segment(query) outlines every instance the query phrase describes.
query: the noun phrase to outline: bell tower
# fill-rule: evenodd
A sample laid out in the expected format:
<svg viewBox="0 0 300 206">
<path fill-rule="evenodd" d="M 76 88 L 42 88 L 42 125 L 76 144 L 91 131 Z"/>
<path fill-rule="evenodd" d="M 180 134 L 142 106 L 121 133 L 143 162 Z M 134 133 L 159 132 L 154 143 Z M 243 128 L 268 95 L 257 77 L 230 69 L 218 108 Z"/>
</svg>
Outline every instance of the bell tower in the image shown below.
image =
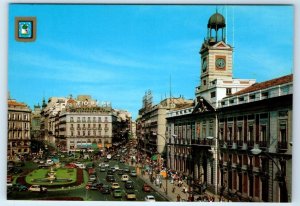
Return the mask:
<svg viewBox="0 0 300 206">
<path fill-rule="evenodd" d="M 207 26 L 207 37 L 204 41 L 200 50 L 201 64 L 200 91 L 204 91 L 209 89 L 209 85 L 216 79 L 231 80 L 232 78 L 232 56 L 233 48 L 226 43 L 226 35 L 225 37 L 226 29 L 226 24 L 225 19 L 217 10 L 216 13 L 212 15 L 209 19 Z"/>
</svg>

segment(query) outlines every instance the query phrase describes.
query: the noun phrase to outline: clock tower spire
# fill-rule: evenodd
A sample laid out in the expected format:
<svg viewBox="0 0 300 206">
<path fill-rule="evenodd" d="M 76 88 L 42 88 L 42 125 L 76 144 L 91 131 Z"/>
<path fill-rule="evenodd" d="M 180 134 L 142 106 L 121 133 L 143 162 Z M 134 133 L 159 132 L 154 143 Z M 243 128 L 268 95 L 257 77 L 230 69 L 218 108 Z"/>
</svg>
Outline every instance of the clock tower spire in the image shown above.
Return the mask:
<svg viewBox="0 0 300 206">
<path fill-rule="evenodd" d="M 200 87 L 200 91 L 204 91 L 209 89 L 209 85 L 213 80 L 218 79 L 232 79 L 232 55 L 233 49 L 230 45 L 226 44 L 226 24 L 225 19 L 217 10 L 216 13 L 212 15 L 209 19 L 207 26 L 207 37 L 204 41 L 200 50 L 201 60 L 201 70 Z"/>
</svg>

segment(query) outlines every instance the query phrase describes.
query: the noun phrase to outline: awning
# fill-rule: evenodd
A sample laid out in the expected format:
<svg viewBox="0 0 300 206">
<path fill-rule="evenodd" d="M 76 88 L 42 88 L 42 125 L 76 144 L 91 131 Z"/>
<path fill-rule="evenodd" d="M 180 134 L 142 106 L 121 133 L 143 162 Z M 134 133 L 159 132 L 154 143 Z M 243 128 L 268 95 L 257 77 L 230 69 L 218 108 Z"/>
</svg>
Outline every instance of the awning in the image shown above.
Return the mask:
<svg viewBox="0 0 300 206">
<path fill-rule="evenodd" d="M 157 160 L 157 156 L 159 155 L 156 154 L 152 156 L 151 159 L 151 160 L 156 161 Z"/>
</svg>

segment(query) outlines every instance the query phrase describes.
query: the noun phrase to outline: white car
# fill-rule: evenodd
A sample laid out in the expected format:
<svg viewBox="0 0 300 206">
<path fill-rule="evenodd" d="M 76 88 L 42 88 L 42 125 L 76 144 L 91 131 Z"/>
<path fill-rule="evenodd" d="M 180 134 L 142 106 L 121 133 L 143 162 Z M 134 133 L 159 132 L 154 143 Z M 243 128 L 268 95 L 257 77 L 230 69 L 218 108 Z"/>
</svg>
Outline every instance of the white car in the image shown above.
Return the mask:
<svg viewBox="0 0 300 206">
<path fill-rule="evenodd" d="M 45 187 L 43 187 L 39 185 L 33 185 L 29 187 L 28 190 L 28 191 L 35 192 L 47 192 L 47 188 Z"/>
<path fill-rule="evenodd" d="M 93 174 L 89 176 L 89 180 L 91 181 L 95 181 L 97 179 L 96 175 L 93 175 Z"/>
<path fill-rule="evenodd" d="M 119 170 L 119 165 L 116 165 L 114 166 L 115 170 Z"/>
<path fill-rule="evenodd" d="M 123 176 L 122 174 L 121 181 L 128 181 L 129 180 L 129 176 L 125 174 Z"/>
<path fill-rule="evenodd" d="M 79 162 L 77 162 L 73 164 L 75 165 L 75 166 L 79 168 L 84 169 L 86 168 L 85 164 Z"/>
<path fill-rule="evenodd" d="M 120 185 L 116 182 L 112 183 L 111 189 L 112 187 L 113 191 L 115 189 L 119 189 L 120 187 Z"/>
<path fill-rule="evenodd" d="M 150 202 L 155 202 L 156 201 L 154 196 L 152 195 L 148 195 L 145 197 L 145 201 Z"/>
</svg>

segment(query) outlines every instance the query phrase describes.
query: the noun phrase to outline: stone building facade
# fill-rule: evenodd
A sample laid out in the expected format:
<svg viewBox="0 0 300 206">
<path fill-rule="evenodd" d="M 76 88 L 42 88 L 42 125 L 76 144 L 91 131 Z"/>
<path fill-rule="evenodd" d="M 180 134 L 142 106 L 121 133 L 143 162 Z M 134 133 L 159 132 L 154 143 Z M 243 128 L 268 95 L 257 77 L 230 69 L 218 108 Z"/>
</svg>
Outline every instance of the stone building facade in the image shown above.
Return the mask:
<svg viewBox="0 0 300 206">
<path fill-rule="evenodd" d="M 16 156 L 18 155 L 29 154 L 30 152 L 30 145 L 31 141 L 30 134 L 30 127 L 31 111 L 29 107 L 25 104 L 9 98 L 8 103 L 8 155 L 8 159 L 12 159 Z"/>
<path fill-rule="evenodd" d="M 292 139 L 292 96 L 293 88 L 292 75 L 285 76 L 258 83 L 251 79 L 233 79 L 232 74 L 233 63 L 232 58 L 233 49 L 226 41 L 224 30 L 226 26 L 224 17 L 216 12 L 208 21 L 208 35 L 200 49 L 201 63 L 200 85 L 196 88 L 194 105 L 177 111 L 173 110 L 167 113 L 167 139 L 168 143 L 167 162 L 168 167 L 187 176 L 192 180 L 188 183 L 197 191 L 201 192 L 204 187 L 216 194 L 221 194 L 234 201 L 281 202 L 291 201 L 292 163 L 291 143 Z"/>
</svg>

